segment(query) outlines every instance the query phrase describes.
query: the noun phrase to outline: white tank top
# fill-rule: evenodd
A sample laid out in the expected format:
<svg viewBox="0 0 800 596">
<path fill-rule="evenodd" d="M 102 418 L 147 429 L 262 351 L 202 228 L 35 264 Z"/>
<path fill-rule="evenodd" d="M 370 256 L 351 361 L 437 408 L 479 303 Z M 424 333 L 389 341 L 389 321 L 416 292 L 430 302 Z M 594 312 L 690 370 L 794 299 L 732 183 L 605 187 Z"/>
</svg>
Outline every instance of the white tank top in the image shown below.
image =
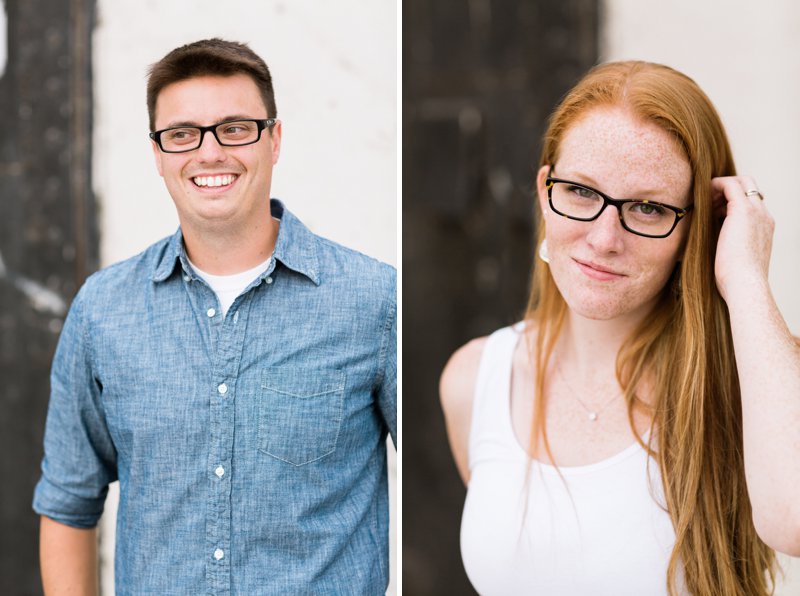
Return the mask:
<svg viewBox="0 0 800 596">
<path fill-rule="evenodd" d="M 461 524 L 461 550 L 465 569 L 475 589 L 482 595 L 611 596 L 666 595 L 666 571 L 676 535 L 665 508 L 659 470 L 654 460 L 647 467 L 647 453 L 637 442 L 611 458 L 587 466 L 559 467 L 563 481 L 554 467 L 532 460 L 528 486 L 524 485 L 529 458 L 515 437 L 511 422 L 510 388 L 513 354 L 522 330 L 520 325 L 499 330 L 490 336 L 482 354 L 475 391 L 469 445 L 470 480 Z"/>
</svg>

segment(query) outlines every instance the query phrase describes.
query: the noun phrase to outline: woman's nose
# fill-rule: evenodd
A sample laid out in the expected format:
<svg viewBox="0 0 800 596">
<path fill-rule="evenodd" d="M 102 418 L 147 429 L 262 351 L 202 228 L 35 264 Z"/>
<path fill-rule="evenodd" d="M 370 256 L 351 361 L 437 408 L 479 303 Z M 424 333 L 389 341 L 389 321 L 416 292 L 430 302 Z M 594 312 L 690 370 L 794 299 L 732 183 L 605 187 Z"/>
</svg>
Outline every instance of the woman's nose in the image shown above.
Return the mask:
<svg viewBox="0 0 800 596">
<path fill-rule="evenodd" d="M 598 253 L 621 253 L 624 247 L 624 235 L 628 233 L 622 226 L 620 218 L 620 211 L 614 206 L 609 204 L 594 221 L 588 222 L 589 230 L 586 236 L 587 241 Z"/>
</svg>

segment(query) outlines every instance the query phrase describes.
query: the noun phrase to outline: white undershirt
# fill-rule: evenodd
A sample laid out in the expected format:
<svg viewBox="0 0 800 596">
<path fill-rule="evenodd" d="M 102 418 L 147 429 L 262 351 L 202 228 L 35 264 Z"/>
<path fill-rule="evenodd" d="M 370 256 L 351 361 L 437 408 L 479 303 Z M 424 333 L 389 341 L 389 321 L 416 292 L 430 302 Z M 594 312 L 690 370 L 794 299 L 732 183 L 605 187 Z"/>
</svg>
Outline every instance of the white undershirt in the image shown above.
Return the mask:
<svg viewBox="0 0 800 596">
<path fill-rule="evenodd" d="M 201 270 L 189 259 L 189 263 L 198 276 L 204 280 L 214 292 L 218 299 L 222 312 L 223 319 L 232 304 L 235 300 L 250 283 L 260 276 L 269 266 L 272 259 L 271 254 L 268 259 L 255 267 L 242 272 L 230 275 L 213 275 Z"/>
</svg>

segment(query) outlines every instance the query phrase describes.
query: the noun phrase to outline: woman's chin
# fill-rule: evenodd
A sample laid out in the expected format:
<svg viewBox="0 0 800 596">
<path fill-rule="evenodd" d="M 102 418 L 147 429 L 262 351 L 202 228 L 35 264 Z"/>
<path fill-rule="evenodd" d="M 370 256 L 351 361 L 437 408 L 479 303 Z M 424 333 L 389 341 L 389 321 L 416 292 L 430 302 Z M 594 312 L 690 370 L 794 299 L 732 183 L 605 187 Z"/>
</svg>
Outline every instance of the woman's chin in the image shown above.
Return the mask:
<svg viewBox="0 0 800 596">
<path fill-rule="evenodd" d="M 607 321 L 622 318 L 628 319 L 632 317 L 638 318 L 644 316 L 651 311 L 654 305 L 653 300 L 642 303 L 634 303 L 623 296 L 606 297 L 596 296 L 569 297 L 565 296 L 565 300 L 571 312 L 588 320 Z"/>
<path fill-rule="evenodd" d="M 610 304 L 568 304 L 570 311 L 584 318 L 592 320 L 605 321 L 612 320 L 622 315 L 627 314 L 626 310 Z"/>
</svg>

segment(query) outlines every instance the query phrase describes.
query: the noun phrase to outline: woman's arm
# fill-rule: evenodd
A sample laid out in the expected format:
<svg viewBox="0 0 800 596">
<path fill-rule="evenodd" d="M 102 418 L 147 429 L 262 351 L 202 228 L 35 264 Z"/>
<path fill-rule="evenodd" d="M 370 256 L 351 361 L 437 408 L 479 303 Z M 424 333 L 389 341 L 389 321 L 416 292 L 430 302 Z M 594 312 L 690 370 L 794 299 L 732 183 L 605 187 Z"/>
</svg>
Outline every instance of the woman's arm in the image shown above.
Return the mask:
<svg viewBox="0 0 800 596">
<path fill-rule="evenodd" d="M 753 180 L 745 177 L 716 178 L 711 185 L 725 200 L 726 217 L 720 234 L 715 267 L 718 287 L 728 306 L 742 397 L 744 454 L 746 481 L 753 510 L 753 520 L 759 536 L 772 548 L 793 556 L 800 556 L 800 346 L 790 332 L 775 303 L 767 279 L 774 223 L 758 195 L 746 196 L 744 191 L 757 188 Z"/>
<path fill-rule="evenodd" d="M 440 399 L 444 414 L 450 447 L 459 473 L 465 485 L 469 482 L 468 444 L 472 415 L 473 400 L 479 364 L 486 338 L 481 338 L 472 341 L 462 347 L 452 355 L 444 369 L 440 381 Z"/>
</svg>

